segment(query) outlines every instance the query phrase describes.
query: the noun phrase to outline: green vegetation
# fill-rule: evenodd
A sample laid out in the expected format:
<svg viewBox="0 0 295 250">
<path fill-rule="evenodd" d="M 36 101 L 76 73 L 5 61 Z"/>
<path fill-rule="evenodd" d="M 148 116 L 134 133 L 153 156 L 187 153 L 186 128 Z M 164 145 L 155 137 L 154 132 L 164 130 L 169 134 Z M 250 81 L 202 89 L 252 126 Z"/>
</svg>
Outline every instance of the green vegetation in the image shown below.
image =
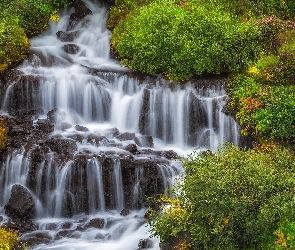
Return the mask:
<svg viewBox="0 0 295 250">
<path fill-rule="evenodd" d="M 4 228 L 0 228 L 0 249 L 7 250 L 13 250 L 16 245 L 18 240 L 18 236 L 15 232 L 3 229 Z"/>
<path fill-rule="evenodd" d="M 0 120 L 0 151 L 4 149 L 6 147 L 8 138 L 7 131 L 5 124 Z"/>
<path fill-rule="evenodd" d="M 228 89 L 231 97 L 231 102 L 227 105 L 235 115 L 241 125 L 243 134 L 249 134 L 253 135 L 257 138 L 263 140 L 267 139 L 285 141 L 295 139 L 295 87 L 294 83 L 295 69 L 295 31 L 291 30 L 279 34 L 279 39 L 283 45 L 279 48 L 277 53 L 263 56 L 245 72 L 233 76 L 229 83 Z"/>
<path fill-rule="evenodd" d="M 116 1 L 116 5 L 112 7 L 108 26 L 113 30 L 112 45 L 122 62 L 133 69 L 148 73 L 162 73 L 172 80 L 182 81 L 190 78 L 195 75 L 228 73 L 241 71 L 255 61 L 261 53 L 273 50 L 273 40 L 279 27 L 266 21 L 265 15 L 275 14 L 280 18 L 287 18 L 295 14 L 295 5 L 293 1 L 286 1 L 276 0 L 272 1 L 262 0 L 258 1 L 242 0 L 233 1 L 225 0 L 169 0 L 165 1 L 159 0 L 140 0 L 134 1 L 123 0 Z"/>
<path fill-rule="evenodd" d="M 0 7 L 0 11 L 1 15 L 0 20 L 0 72 L 3 71 L 9 67 L 14 66 L 24 58 L 28 51 L 29 47 L 28 37 L 34 36 L 42 32 L 48 27 L 49 19 L 57 19 L 57 10 L 72 2 L 72 0 L 54 0 L 50 1 L 42 0 L 1 0 Z"/>
<path fill-rule="evenodd" d="M 162 205 L 159 211 L 153 210 L 149 213 L 153 234 L 161 237 L 162 242 L 168 241 L 172 238 L 180 236 L 179 246 L 174 249 L 226 249 L 230 250 L 255 249 L 293 249 L 295 236 L 295 208 L 294 192 L 295 188 L 295 156 L 285 149 L 270 144 L 257 149 L 245 151 L 229 145 L 214 153 L 205 153 L 198 155 L 191 155 L 189 159 L 184 162 L 185 168 L 185 176 L 173 191 L 174 198 L 163 196 L 159 201 Z"/>
</svg>

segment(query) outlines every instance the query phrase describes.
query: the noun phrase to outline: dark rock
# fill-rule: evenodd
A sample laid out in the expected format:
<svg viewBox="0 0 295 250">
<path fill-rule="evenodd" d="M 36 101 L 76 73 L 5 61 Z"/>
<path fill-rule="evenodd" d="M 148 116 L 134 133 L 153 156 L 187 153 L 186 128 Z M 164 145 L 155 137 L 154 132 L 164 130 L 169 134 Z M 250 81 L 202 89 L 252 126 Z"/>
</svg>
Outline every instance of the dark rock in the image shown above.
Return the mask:
<svg viewBox="0 0 295 250">
<path fill-rule="evenodd" d="M 46 225 L 45 228 L 47 230 L 56 230 L 57 228 L 57 224 L 53 223 L 50 223 Z"/>
<path fill-rule="evenodd" d="M 68 30 L 72 29 L 85 17 L 90 14 L 92 14 L 92 11 L 86 7 L 83 1 L 81 0 L 77 0 L 72 4 L 73 8 L 74 6 L 75 12 L 70 15 L 69 22 L 67 29 Z"/>
<path fill-rule="evenodd" d="M 56 240 L 59 239 L 63 238 L 68 237 L 70 233 L 74 232 L 70 230 L 62 230 L 58 232 L 55 237 Z"/>
<path fill-rule="evenodd" d="M 48 134 L 54 131 L 54 125 L 47 119 L 37 119 L 39 120 L 35 123 L 38 125 L 38 129 L 44 133 Z"/>
<path fill-rule="evenodd" d="M 172 150 L 168 150 L 170 151 L 163 151 L 159 154 L 162 156 L 168 159 L 175 159 L 179 158 L 178 154 L 174 151 Z"/>
<path fill-rule="evenodd" d="M 87 136 L 87 142 L 96 144 L 97 145 L 101 146 L 105 146 L 109 145 L 109 140 L 104 136 L 100 136 L 92 133 Z"/>
<path fill-rule="evenodd" d="M 35 217 L 35 202 L 30 192 L 25 188 L 21 185 L 17 184 L 15 184 L 12 188 L 10 199 L 4 208 L 7 215 L 14 220 L 18 220 L 23 221 L 31 219 Z"/>
<path fill-rule="evenodd" d="M 75 232 L 69 236 L 71 237 L 69 238 L 78 239 L 81 237 L 81 233 L 79 232 Z"/>
<path fill-rule="evenodd" d="M 77 150 L 77 146 L 75 141 L 70 139 L 64 139 L 52 138 L 46 141 L 45 142 L 46 145 L 51 148 L 51 150 L 57 153 L 62 154 L 72 154 Z"/>
<path fill-rule="evenodd" d="M 153 139 L 153 137 L 151 136 L 146 135 L 138 137 L 137 138 L 136 136 L 134 140 L 137 145 L 141 147 L 150 147 L 150 148 L 154 146 Z"/>
<path fill-rule="evenodd" d="M 121 216 L 128 216 L 126 215 L 130 214 L 130 210 L 128 209 L 123 209 L 120 213 Z"/>
<path fill-rule="evenodd" d="M 71 222 L 66 222 L 62 224 L 62 229 L 70 229 L 73 225 L 73 223 Z"/>
<path fill-rule="evenodd" d="M 52 123 L 59 123 L 65 120 L 66 116 L 66 112 L 63 111 L 58 109 L 59 108 L 55 108 L 51 110 L 47 113 L 47 119 Z"/>
<path fill-rule="evenodd" d="M 93 219 L 88 222 L 85 226 L 84 228 L 86 229 L 91 227 L 96 228 L 103 228 L 105 223 L 103 219 L 99 218 L 95 218 L 97 219 Z"/>
<path fill-rule="evenodd" d="M 129 145 L 125 147 L 125 150 L 129 151 L 130 153 L 134 154 L 138 153 L 138 150 L 136 144 L 129 144 Z"/>
<path fill-rule="evenodd" d="M 36 232 L 36 233 L 31 234 L 27 237 L 25 237 L 22 239 L 25 243 L 26 244 L 32 247 L 40 244 L 48 244 L 52 239 L 53 238 L 49 235 L 45 233 L 40 232 Z"/>
<path fill-rule="evenodd" d="M 24 73 L 22 71 L 14 69 L 9 69 L 0 74 L 0 82 L 3 84 L 9 84 L 14 82 L 18 82 Z"/>
<path fill-rule="evenodd" d="M 78 31 L 69 32 L 59 31 L 56 34 L 58 39 L 62 41 L 63 42 L 71 42 L 76 38 L 77 38 L 79 33 L 78 32 Z"/>
<path fill-rule="evenodd" d="M 64 51 L 69 54 L 77 54 L 80 50 L 79 46 L 78 46 L 74 44 L 67 44 L 63 46 L 62 49 Z"/>
<path fill-rule="evenodd" d="M 83 141 L 84 137 L 80 134 L 72 134 L 74 135 L 70 135 L 67 137 L 81 143 Z"/>
<path fill-rule="evenodd" d="M 147 249 L 155 247 L 154 246 L 154 244 L 151 239 L 142 239 L 139 241 L 138 248 L 137 250 Z"/>
<path fill-rule="evenodd" d="M 46 149 L 42 148 L 39 146 L 36 147 L 36 148 L 31 151 L 31 156 L 32 162 L 36 163 L 40 163 L 45 160 L 46 154 Z"/>
<path fill-rule="evenodd" d="M 75 128 L 77 131 L 86 132 L 90 130 L 86 127 L 80 125 L 76 125 Z"/>
<path fill-rule="evenodd" d="M 4 220 L 3 216 L 0 216 L 0 223 Z"/>
<path fill-rule="evenodd" d="M 132 133 L 127 132 L 123 133 L 118 136 L 117 135 L 117 139 L 121 141 L 132 140 L 135 138 L 135 133 Z"/>
</svg>

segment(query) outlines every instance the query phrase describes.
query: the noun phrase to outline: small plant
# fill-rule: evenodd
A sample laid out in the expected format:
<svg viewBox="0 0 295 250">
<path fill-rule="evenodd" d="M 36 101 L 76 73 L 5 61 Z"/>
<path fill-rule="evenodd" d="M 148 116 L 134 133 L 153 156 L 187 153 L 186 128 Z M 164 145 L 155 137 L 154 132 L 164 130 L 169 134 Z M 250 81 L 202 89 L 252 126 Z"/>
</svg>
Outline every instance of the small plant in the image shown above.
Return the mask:
<svg viewBox="0 0 295 250">
<path fill-rule="evenodd" d="M 18 240 L 18 236 L 14 231 L 8 230 L 5 229 L 0 227 L 0 249 L 3 250 L 13 250 L 16 245 Z"/>
</svg>

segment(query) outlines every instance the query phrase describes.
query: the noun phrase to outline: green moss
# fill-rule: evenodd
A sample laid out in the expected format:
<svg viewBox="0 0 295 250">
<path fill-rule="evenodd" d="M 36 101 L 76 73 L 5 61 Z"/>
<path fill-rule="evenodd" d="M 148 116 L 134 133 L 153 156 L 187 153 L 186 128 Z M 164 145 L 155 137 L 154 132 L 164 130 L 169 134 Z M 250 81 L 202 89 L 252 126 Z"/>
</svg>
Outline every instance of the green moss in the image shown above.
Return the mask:
<svg viewBox="0 0 295 250">
<path fill-rule="evenodd" d="M 0 151 L 4 149 L 6 147 L 8 139 L 7 130 L 6 126 L 0 119 Z"/>
</svg>

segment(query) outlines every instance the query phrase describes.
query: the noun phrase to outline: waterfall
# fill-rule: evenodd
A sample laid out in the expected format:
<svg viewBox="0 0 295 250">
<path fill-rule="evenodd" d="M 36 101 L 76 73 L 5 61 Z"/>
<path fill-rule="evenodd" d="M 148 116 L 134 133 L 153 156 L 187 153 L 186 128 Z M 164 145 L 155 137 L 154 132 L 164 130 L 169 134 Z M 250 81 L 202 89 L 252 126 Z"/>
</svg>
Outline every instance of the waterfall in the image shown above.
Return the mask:
<svg viewBox="0 0 295 250">
<path fill-rule="evenodd" d="M 155 196 L 168 190 L 183 170 L 179 158 L 185 156 L 191 151 L 214 150 L 225 141 L 239 143 L 239 128 L 234 119 L 221 111 L 229 98 L 224 89 L 226 82 L 224 78 L 206 79 L 193 79 L 181 85 L 167 80 L 161 76 L 150 76 L 134 73 L 122 66 L 110 56 L 110 31 L 105 27 L 109 11 L 96 0 L 82 0 L 92 13 L 78 22 L 71 22 L 72 7 L 60 11 L 60 19 L 58 23 L 51 21 L 49 29 L 39 36 L 30 40 L 31 48 L 28 57 L 13 71 L 14 77 L 0 85 L 0 110 L 7 120 L 14 119 L 9 126 L 13 139 L 9 146 L 9 150 L 3 155 L 0 167 L 0 214 L 3 218 L 2 224 L 8 221 L 3 209 L 9 200 L 13 185 L 19 184 L 26 188 L 36 203 L 36 217 L 34 221 L 38 230 L 21 235 L 21 240 L 43 239 L 32 249 L 108 249 L 112 250 L 137 249 L 139 240 L 149 238 L 144 221 L 144 215 L 148 196 Z M 159 249 L 159 239 L 153 238 L 154 250 Z M 19 121 L 29 115 L 31 120 L 24 125 Z"/>
</svg>

